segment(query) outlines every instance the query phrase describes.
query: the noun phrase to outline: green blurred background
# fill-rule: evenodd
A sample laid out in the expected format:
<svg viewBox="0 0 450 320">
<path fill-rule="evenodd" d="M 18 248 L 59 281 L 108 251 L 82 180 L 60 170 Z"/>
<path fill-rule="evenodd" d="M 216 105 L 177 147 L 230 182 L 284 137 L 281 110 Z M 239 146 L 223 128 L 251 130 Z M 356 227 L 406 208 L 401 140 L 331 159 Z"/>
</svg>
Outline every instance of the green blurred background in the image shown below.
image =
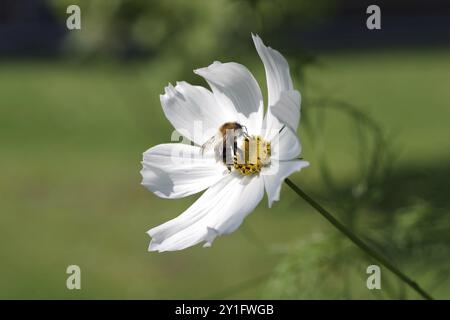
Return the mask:
<svg viewBox="0 0 450 320">
<path fill-rule="evenodd" d="M 169 201 L 157 197 L 140 185 L 141 154 L 155 144 L 169 142 L 173 129 L 164 116 L 158 99 L 167 83 L 181 80 L 207 85 L 191 71 L 217 60 L 245 63 L 265 89 L 265 72 L 251 41 L 250 32 L 258 33 L 265 42 L 287 56 L 296 86 L 303 96 L 300 134 L 304 156 L 312 165 L 291 178 L 378 250 L 413 278 L 436 298 L 450 299 L 449 135 L 450 97 L 450 7 L 441 1 L 382 3 L 382 30 L 370 31 L 365 26 L 367 2 L 361 1 L 222 1 L 140 1 L 122 0 L 4 1 L 0 6 L 0 235 L 0 298 L 127 299 L 213 298 L 322 299 L 417 299 L 417 295 L 382 268 L 382 290 L 366 289 L 366 267 L 374 263 L 284 185 L 280 200 L 269 211 L 266 198 L 235 233 L 218 238 L 211 248 L 194 247 L 180 252 L 148 253 L 148 229 L 182 213 L 197 197 Z M 68 31 L 65 27 L 67 5 L 76 3 L 81 7 L 82 30 Z M 66 267 L 72 264 L 81 266 L 82 290 L 66 289 Z"/>
</svg>

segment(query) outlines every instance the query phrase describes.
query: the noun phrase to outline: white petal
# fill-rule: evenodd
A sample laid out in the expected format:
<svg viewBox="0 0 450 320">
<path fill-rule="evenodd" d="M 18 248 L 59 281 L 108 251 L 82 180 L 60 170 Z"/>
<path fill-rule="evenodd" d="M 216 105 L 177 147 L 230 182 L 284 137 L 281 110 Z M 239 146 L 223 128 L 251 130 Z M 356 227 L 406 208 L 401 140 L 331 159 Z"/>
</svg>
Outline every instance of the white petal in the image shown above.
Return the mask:
<svg viewBox="0 0 450 320">
<path fill-rule="evenodd" d="M 300 101 L 301 97 L 299 92 L 295 90 L 281 92 L 279 100 L 273 105 L 269 107 L 265 119 L 264 127 L 267 132 L 275 132 L 280 129 L 285 124 L 289 127 L 294 131 L 297 131 L 298 126 L 300 119 Z"/>
<path fill-rule="evenodd" d="M 300 114 L 301 96 L 299 92 L 295 90 L 291 90 L 289 91 L 282 91 L 280 94 L 280 98 L 274 105 L 270 107 L 272 114 L 276 117 L 283 123 L 287 124 L 292 130 L 297 131 L 300 119 Z"/>
<path fill-rule="evenodd" d="M 236 121 L 246 126 L 250 134 L 259 134 L 262 127 L 263 111 L 263 101 L 261 91 L 258 84 L 253 76 L 247 68 L 240 64 L 232 62 L 226 63 L 215 62 L 208 67 L 194 70 L 195 73 L 205 78 L 212 90 L 217 101 L 224 109 L 228 110 L 233 109 L 236 114 Z"/>
<path fill-rule="evenodd" d="M 269 170 L 263 175 L 264 183 L 268 198 L 269 207 L 271 207 L 273 202 L 279 200 L 280 196 L 281 183 L 290 175 L 294 172 L 298 171 L 310 164 L 306 161 L 300 160 L 292 160 L 290 161 L 280 161 L 274 165 L 278 166 L 277 170 Z"/>
<path fill-rule="evenodd" d="M 233 174 L 230 174 L 215 185 L 211 187 L 190 207 L 178 217 L 167 222 L 148 231 L 148 233 L 152 238 L 148 251 L 171 251 L 180 250 L 197 244 L 201 242 L 205 242 L 205 246 L 210 246 L 216 236 L 232 232 L 241 224 L 243 220 L 256 206 L 262 199 L 264 192 L 264 183 L 262 177 L 244 177 Z"/>
<path fill-rule="evenodd" d="M 289 127 L 285 126 L 281 130 L 274 138 L 270 139 L 271 143 L 271 159 L 286 160 L 292 160 L 296 158 L 300 155 L 301 151 L 301 145 L 299 140 L 295 132 L 290 129 Z"/>
<path fill-rule="evenodd" d="M 143 167 L 141 174 L 143 178 L 142 184 L 157 195 L 164 198 L 178 198 L 187 196 L 202 191 L 215 183 L 224 177 L 224 171 L 227 169 L 222 165 L 217 163 L 213 156 L 206 155 L 202 157 L 200 148 L 193 146 L 180 143 L 172 144 L 160 144 L 146 151 L 143 156 Z"/>
<path fill-rule="evenodd" d="M 266 74 L 268 91 L 268 105 L 271 106 L 275 104 L 279 99 L 282 91 L 288 91 L 293 89 L 293 85 L 289 70 L 289 66 L 285 58 L 277 51 L 269 47 L 265 46 L 260 37 L 252 34 L 252 37 L 257 51 L 260 57 L 263 62 Z"/>
<path fill-rule="evenodd" d="M 234 119 L 234 115 L 218 105 L 211 91 L 199 86 L 195 86 L 191 85 L 186 82 L 178 82 L 174 88 L 170 83 L 165 89 L 165 93 L 160 97 L 162 107 L 167 118 L 178 132 L 200 145 L 217 132 L 217 129 L 224 123 Z"/>
</svg>

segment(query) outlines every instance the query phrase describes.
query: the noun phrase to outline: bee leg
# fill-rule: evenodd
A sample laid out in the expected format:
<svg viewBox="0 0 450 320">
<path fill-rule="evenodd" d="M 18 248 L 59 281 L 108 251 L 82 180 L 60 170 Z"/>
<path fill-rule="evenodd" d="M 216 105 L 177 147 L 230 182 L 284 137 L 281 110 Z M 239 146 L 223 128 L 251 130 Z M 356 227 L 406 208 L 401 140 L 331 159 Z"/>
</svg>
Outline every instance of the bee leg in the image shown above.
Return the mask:
<svg viewBox="0 0 450 320">
<path fill-rule="evenodd" d="M 222 158 L 223 162 L 227 167 L 233 164 L 233 156 L 234 158 L 233 152 L 233 148 L 228 144 L 224 144 L 222 154 Z"/>
<path fill-rule="evenodd" d="M 224 176 L 230 174 L 232 169 L 232 166 L 230 165 L 226 165 L 227 169 L 223 171 L 223 174 Z"/>
<path fill-rule="evenodd" d="M 242 125 L 242 131 L 244 136 L 247 137 L 249 136 L 248 131 L 246 126 Z"/>
<path fill-rule="evenodd" d="M 226 165 L 227 161 L 226 162 L 227 159 L 226 155 L 227 153 L 226 143 L 223 143 L 222 146 L 222 159 L 223 163 L 225 163 Z"/>
</svg>

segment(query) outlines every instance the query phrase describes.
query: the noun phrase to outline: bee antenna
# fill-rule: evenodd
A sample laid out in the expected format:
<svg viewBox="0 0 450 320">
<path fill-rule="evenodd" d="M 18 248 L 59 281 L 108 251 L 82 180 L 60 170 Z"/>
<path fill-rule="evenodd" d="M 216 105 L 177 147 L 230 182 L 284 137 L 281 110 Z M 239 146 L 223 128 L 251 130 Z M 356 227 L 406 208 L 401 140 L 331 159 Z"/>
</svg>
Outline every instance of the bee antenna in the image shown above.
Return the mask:
<svg viewBox="0 0 450 320">
<path fill-rule="evenodd" d="M 286 126 L 285 123 L 279 131 L 280 134 L 285 128 Z"/>
<path fill-rule="evenodd" d="M 246 136 L 248 136 L 248 131 L 246 126 L 245 125 L 241 125 L 242 128 L 244 132 L 245 137 Z"/>
</svg>

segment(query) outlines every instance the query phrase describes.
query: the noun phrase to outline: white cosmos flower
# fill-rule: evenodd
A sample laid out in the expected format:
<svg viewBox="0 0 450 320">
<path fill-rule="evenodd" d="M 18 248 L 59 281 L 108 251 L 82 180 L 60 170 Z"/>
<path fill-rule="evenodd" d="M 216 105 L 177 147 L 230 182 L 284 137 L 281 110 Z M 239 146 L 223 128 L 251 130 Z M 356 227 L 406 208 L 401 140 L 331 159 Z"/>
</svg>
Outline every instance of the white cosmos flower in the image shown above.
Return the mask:
<svg viewBox="0 0 450 320">
<path fill-rule="evenodd" d="M 215 62 L 209 66 L 193 71 L 207 81 L 212 91 L 200 86 L 194 86 L 182 81 L 174 87 L 169 84 L 160 98 L 165 115 L 177 131 L 199 146 L 180 143 L 161 144 L 147 150 L 143 155 L 142 184 L 157 195 L 164 198 L 180 198 L 206 190 L 187 210 L 177 217 L 148 231 L 152 239 L 148 251 L 169 251 L 180 250 L 203 242 L 209 247 L 216 236 L 230 233 L 237 229 L 246 217 L 262 199 L 265 190 L 267 194 L 269 208 L 274 201 L 279 201 L 281 184 L 285 178 L 294 172 L 308 166 L 308 162 L 298 159 L 301 151 L 300 143 L 296 133 L 300 117 L 300 93 L 294 89 L 287 61 L 278 51 L 264 45 L 261 39 L 256 35 L 252 35 L 256 49 L 264 65 L 267 80 L 268 94 L 268 109 L 264 118 L 263 99 L 259 85 L 253 76 L 245 66 L 234 62 L 226 63 Z M 214 152 L 206 152 L 203 156 L 201 146 L 227 122 L 239 123 L 246 128 L 250 140 L 267 152 L 250 175 L 244 168 L 248 163 L 244 161 L 243 165 L 235 162 L 229 170 Z M 241 139 L 239 149 L 245 149 Z"/>
</svg>

